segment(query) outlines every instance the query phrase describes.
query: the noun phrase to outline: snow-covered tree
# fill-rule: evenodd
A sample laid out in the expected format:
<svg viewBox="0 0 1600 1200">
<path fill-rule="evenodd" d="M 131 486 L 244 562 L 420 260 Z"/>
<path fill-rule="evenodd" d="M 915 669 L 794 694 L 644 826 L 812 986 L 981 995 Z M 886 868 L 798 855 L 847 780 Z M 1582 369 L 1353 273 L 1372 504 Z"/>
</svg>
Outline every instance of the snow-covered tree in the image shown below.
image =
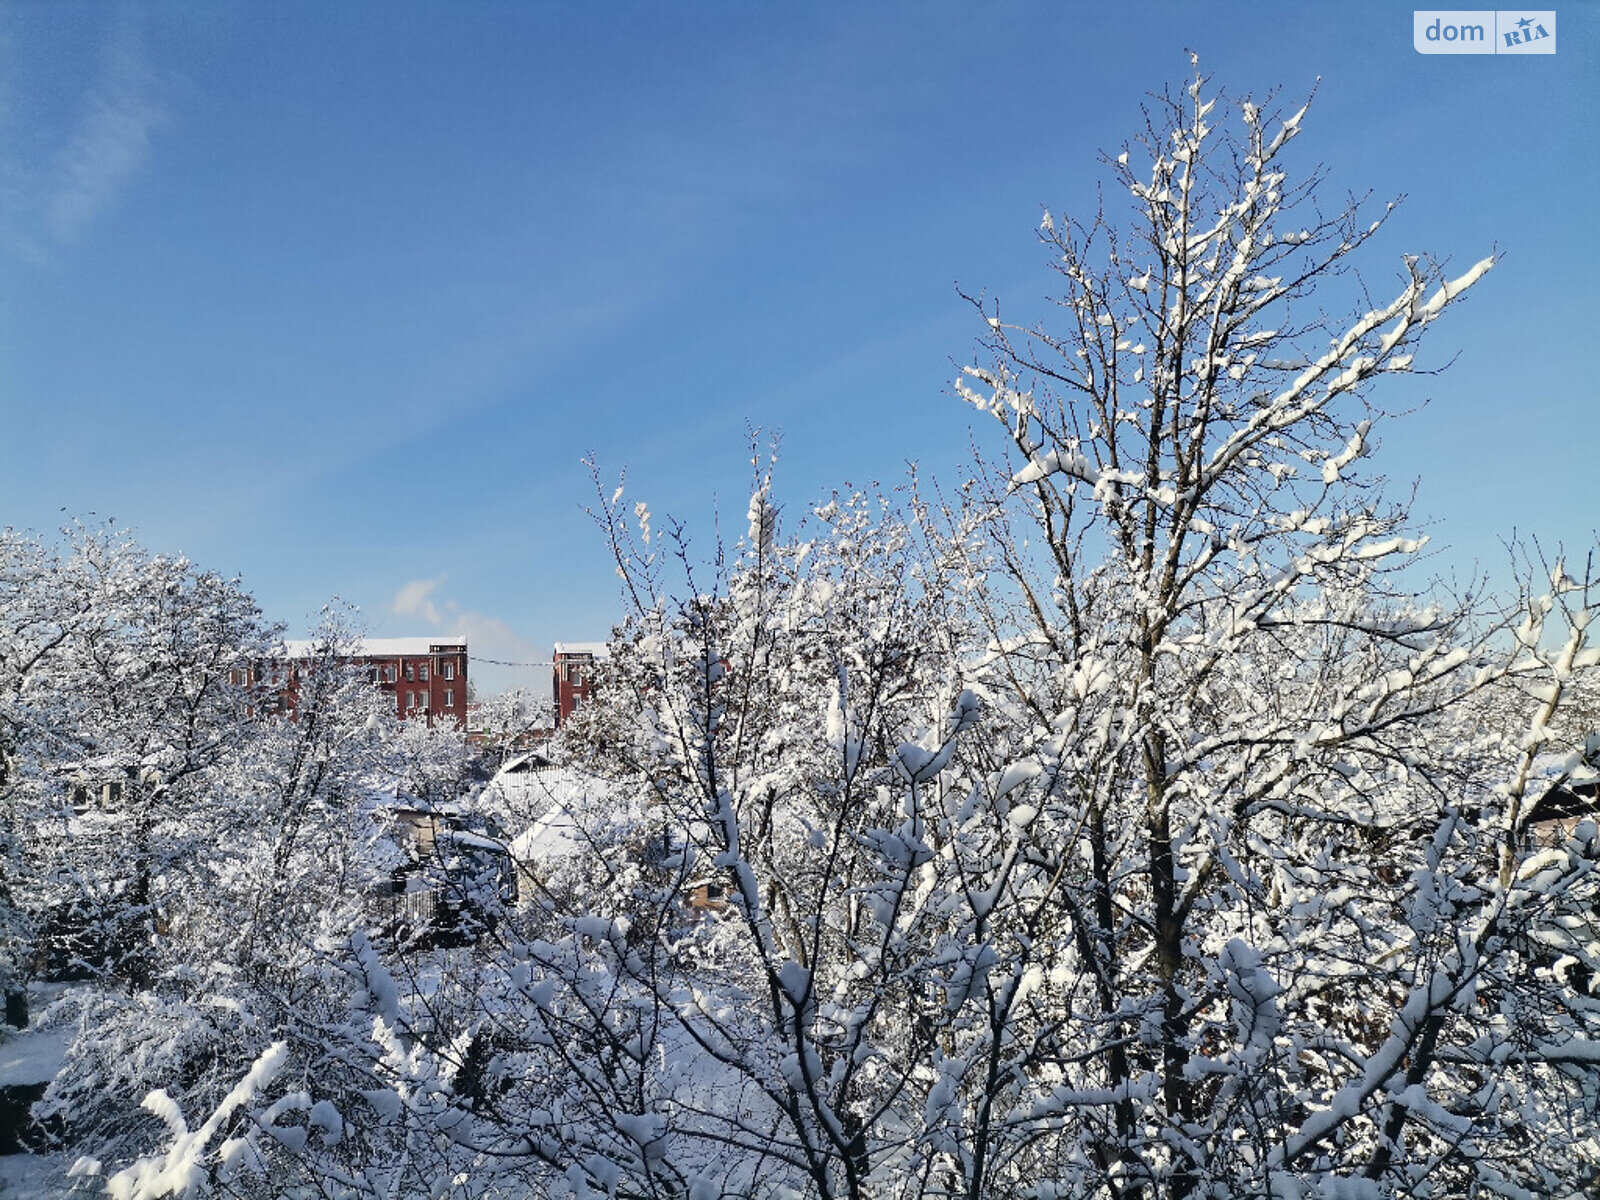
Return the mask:
<svg viewBox="0 0 1600 1200">
<path fill-rule="evenodd" d="M 0 670 L 0 739 L 5 742 L 0 783 L 28 864 L 21 877 L 28 909 L 71 927 L 82 927 L 100 965 L 137 986 L 152 971 L 159 929 L 183 876 L 172 864 L 191 858 L 212 773 L 245 738 L 250 710 L 260 700 L 248 684 L 250 666 L 267 656 L 277 636 L 239 585 L 179 558 L 148 554 L 125 530 L 73 526 L 62 549 L 7 531 L 8 578 L 0 602 L 4 666 Z"/>
<path fill-rule="evenodd" d="M 1142 139 L 1109 162 L 1135 219 L 1043 220 L 1062 290 L 1057 322 L 1019 327 L 982 303 L 992 361 L 964 373 L 961 394 L 1004 427 L 1013 456 L 965 514 L 998 578 L 980 605 L 997 647 L 983 691 L 1008 712 L 1006 757 L 1037 772 L 1012 801 L 1032 805 L 1025 850 L 1062 919 L 1049 944 L 1070 949 L 1068 979 L 1050 1007 L 1073 1015 L 1039 1075 L 1013 1050 L 1007 1068 L 1055 1084 L 1034 1111 L 1078 1133 L 1046 1161 L 1065 1194 L 1189 1196 L 1203 1194 L 1576 1194 L 1595 1180 L 1593 1038 L 1596 1009 L 1537 949 L 1556 902 L 1592 904 L 1593 826 L 1532 868 L 1521 846 L 1534 758 L 1570 681 L 1597 658 L 1585 641 L 1594 585 L 1554 571 L 1549 591 L 1499 615 L 1411 595 L 1418 542 L 1360 469 L 1381 416 L 1368 394 L 1383 374 L 1411 371 L 1420 335 L 1493 265 L 1487 258 L 1455 277 L 1420 256 L 1406 256 L 1394 294 L 1374 300 L 1345 270 L 1383 223 L 1355 205 L 1324 214 L 1315 177 L 1297 185 L 1281 163 L 1304 118 L 1241 101 L 1234 124 L 1198 76 L 1181 95 L 1157 101 Z M 1502 679 L 1531 683 L 1546 706 L 1530 730 L 1483 726 L 1479 701 Z M 1030 964 L 1012 955 L 991 987 L 1020 987 Z"/>
<path fill-rule="evenodd" d="M 662 596 L 658 552 L 629 545 L 622 557 L 638 614 L 614 653 L 605 745 L 652 803 L 642 864 L 573 928 L 568 967 L 533 986 L 590 1143 L 566 1148 L 598 1189 L 614 1171 L 636 1188 L 798 1189 L 818 1195 L 1107 1196 L 1579 1193 L 1595 1179 L 1596 1009 L 1586 993 L 1595 947 L 1565 933 L 1593 901 L 1594 826 L 1530 857 L 1523 828 L 1553 712 L 1598 655 L 1584 640 L 1595 595 L 1563 571 L 1500 614 L 1412 591 L 1418 541 L 1361 468 L 1381 416 L 1368 395 L 1382 375 L 1411 370 L 1422 333 L 1493 264 L 1488 258 L 1459 275 L 1407 256 L 1392 297 L 1373 302 L 1346 270 L 1388 211 L 1320 210 L 1317 177 L 1296 185 L 1281 163 L 1304 118 L 1245 101 L 1224 111 L 1200 80 L 1153 108 L 1144 139 L 1109 162 L 1134 220 L 1044 221 L 1063 288 L 1060 323 L 1021 328 L 982 305 L 993 360 L 964 374 L 961 394 L 1004 426 L 1014 459 L 967 490 L 948 540 L 915 561 L 838 574 L 885 531 L 779 544 L 768 489 L 756 489 L 744 556 L 721 585 Z M 1530 729 L 1485 726 L 1481 706 L 1506 681 L 1534 688 L 1542 706 Z M 707 880 L 727 905 L 715 921 L 685 927 L 672 897 Z"/>
<path fill-rule="evenodd" d="M 324 1065 L 265 1091 L 229 1152 L 186 1138 L 140 1178 L 255 1156 L 345 1195 L 454 1190 L 469 1195 L 1073 1198 L 1569 1196 L 1592 1194 L 1600 1167 L 1600 946 L 1595 933 L 1600 832 L 1591 818 L 1532 828 L 1548 783 L 1593 770 L 1594 744 L 1564 737 L 1563 706 L 1592 687 L 1600 653 L 1588 640 L 1600 580 L 1556 562 L 1501 608 L 1415 585 L 1419 540 L 1365 469 L 1383 418 L 1371 395 L 1382 376 L 1413 370 L 1422 335 L 1493 263 L 1455 272 L 1413 255 L 1375 301 L 1352 269 L 1389 210 L 1321 209 L 1318 176 L 1296 183 L 1285 164 L 1306 112 L 1219 97 L 1198 77 L 1152 104 L 1143 137 L 1106 163 L 1131 212 L 1044 220 L 1043 236 L 1063 289 L 1054 321 L 1024 326 L 980 300 L 988 360 L 964 372 L 958 391 L 1003 428 L 1000 459 L 941 501 L 838 496 L 786 530 L 767 475 L 755 480 L 744 539 L 707 565 L 618 493 L 601 505 L 631 609 L 565 748 L 588 751 L 591 808 L 564 813 L 531 904 L 467 954 L 416 963 L 358 932 L 320 965 L 345 981 L 343 1017 L 328 1006 L 305 1060 Z"/>
<path fill-rule="evenodd" d="M 542 697 L 525 688 L 514 688 L 477 702 L 473 714 L 473 725 L 487 765 L 497 770 L 536 733 L 546 733 L 553 728 L 553 705 L 547 697 Z"/>
<path fill-rule="evenodd" d="M 314 1078 L 324 1095 L 335 1095 L 348 1074 L 329 1053 L 325 1027 L 339 1028 L 348 1017 L 349 978 L 338 963 L 354 932 L 383 925 L 370 900 L 407 859 L 390 817 L 396 803 L 418 804 L 417 787 L 459 777 L 463 755 L 460 734 L 414 721 L 402 729 L 391 708 L 349 659 L 355 637 L 343 612 L 330 609 L 307 654 L 253 664 L 272 689 L 292 689 L 293 720 L 266 702 L 209 779 L 201 838 L 174 872 L 183 883 L 168 909 L 163 941 L 171 951 L 161 970 L 132 993 L 90 992 L 76 997 L 82 1033 L 36 1114 L 62 1123 L 74 1145 L 111 1165 L 158 1145 L 163 1123 L 139 1099 L 158 1088 L 175 1111 L 209 1111 L 225 1103 L 250 1063 L 282 1043 L 272 1072 L 280 1083 Z"/>
<path fill-rule="evenodd" d="M 30 811 L 18 782 L 19 760 L 34 731 L 34 722 L 22 699 L 27 688 L 40 672 L 42 663 L 59 650 L 82 613 L 82 598 L 54 585 L 55 557 L 41 540 L 8 528 L 0 532 L 0 801 L 4 806 L 0 814 L 0 988 L 9 993 L 23 980 L 31 933 L 25 898 L 18 890 L 27 888 L 26 841 L 22 834 Z"/>
<path fill-rule="evenodd" d="M 56 542 L 7 530 L 0 538 L 0 795 L 5 807 L 6 986 L 35 971 L 90 975 L 103 986 L 79 989 L 51 1015 L 79 1025 L 66 1064 L 37 1112 L 86 1155 L 113 1163 L 156 1145 L 165 1127 L 138 1100 L 158 1087 L 189 1112 L 220 1105 L 255 1057 L 286 1037 L 295 1046 L 279 1081 L 318 1067 L 325 1083 L 336 1075 L 304 1051 L 316 1022 L 347 1014 L 348 978 L 333 962 L 354 929 L 373 922 L 368 898 L 404 858 L 387 816 L 398 800 L 455 795 L 464 772 L 464 745 L 457 731 L 400 726 L 381 696 L 348 661 L 353 635 L 343 614 L 331 611 L 308 656 L 292 659 L 242 587 L 181 559 L 151 554 L 124 530 L 73 526 Z"/>
</svg>

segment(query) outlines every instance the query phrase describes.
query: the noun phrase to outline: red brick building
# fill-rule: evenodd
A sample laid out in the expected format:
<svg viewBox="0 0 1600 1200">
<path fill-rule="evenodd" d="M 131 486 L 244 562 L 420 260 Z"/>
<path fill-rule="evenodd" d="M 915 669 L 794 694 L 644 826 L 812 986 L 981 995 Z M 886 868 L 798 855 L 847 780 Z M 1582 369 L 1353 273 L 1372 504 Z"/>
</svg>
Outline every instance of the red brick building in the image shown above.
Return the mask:
<svg viewBox="0 0 1600 1200">
<path fill-rule="evenodd" d="M 552 693 L 557 728 L 570 716 L 578 704 L 591 696 L 595 664 L 608 656 L 608 645 L 603 642 L 558 642 L 554 644 Z"/>
<path fill-rule="evenodd" d="M 370 682 L 393 697 L 397 716 L 403 720 L 423 716 L 431 726 L 437 720 L 448 720 L 465 729 L 467 713 L 468 659 L 466 637 L 412 637 L 408 638 L 368 638 L 359 640 L 344 660 L 364 669 Z M 311 641 L 290 641 L 285 643 L 290 677 L 286 684 L 291 709 L 296 661 L 312 657 L 317 646 Z"/>
</svg>

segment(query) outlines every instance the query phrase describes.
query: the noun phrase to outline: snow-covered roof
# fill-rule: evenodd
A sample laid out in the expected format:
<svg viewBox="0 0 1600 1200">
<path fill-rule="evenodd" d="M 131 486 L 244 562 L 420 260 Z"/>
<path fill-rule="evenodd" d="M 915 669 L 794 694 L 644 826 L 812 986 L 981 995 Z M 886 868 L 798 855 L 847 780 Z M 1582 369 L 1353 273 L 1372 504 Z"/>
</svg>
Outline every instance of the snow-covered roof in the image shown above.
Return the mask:
<svg viewBox="0 0 1600 1200">
<path fill-rule="evenodd" d="M 554 642 L 554 653 L 558 655 L 567 654 L 587 654 L 599 658 L 609 657 L 609 643 L 601 641 L 599 642 Z"/>
<path fill-rule="evenodd" d="M 554 765 L 554 761 L 539 751 L 530 750 L 516 755 L 506 760 L 499 769 L 497 775 L 522 773 L 527 771 Z"/>
<path fill-rule="evenodd" d="M 512 856 L 519 862 L 546 864 L 583 853 L 589 849 L 590 844 L 581 827 L 565 807 L 556 804 L 527 829 L 510 842 Z"/>
<path fill-rule="evenodd" d="M 448 829 L 439 831 L 435 835 L 436 842 L 441 842 L 464 849 L 475 849 L 503 855 L 511 853 L 508 846 L 500 841 L 466 830 Z"/>
<path fill-rule="evenodd" d="M 1524 820 L 1527 825 L 1537 825 L 1551 821 L 1567 821 L 1593 815 L 1600 810 L 1600 782 L 1592 780 L 1587 782 L 1559 784 L 1548 789 L 1529 809 Z"/>
<path fill-rule="evenodd" d="M 516 787 L 516 806 L 519 812 L 539 811 L 540 815 L 508 844 L 518 861 L 547 864 L 591 850 L 591 843 L 586 827 L 602 817 L 615 817 L 613 805 L 597 802 L 604 793 L 602 784 L 585 773 L 564 767 L 554 767 L 536 772 L 526 772 L 516 775 L 499 774 L 486 791 L 499 791 L 503 796 Z"/>
<path fill-rule="evenodd" d="M 385 638 L 360 638 L 351 643 L 348 653 L 353 657 L 374 657 L 419 656 L 442 652 L 447 653 L 467 650 L 467 640 L 464 635 L 445 636 Z M 284 644 L 287 658 L 310 658 L 317 652 L 320 643 L 312 640 L 286 640 Z"/>
</svg>

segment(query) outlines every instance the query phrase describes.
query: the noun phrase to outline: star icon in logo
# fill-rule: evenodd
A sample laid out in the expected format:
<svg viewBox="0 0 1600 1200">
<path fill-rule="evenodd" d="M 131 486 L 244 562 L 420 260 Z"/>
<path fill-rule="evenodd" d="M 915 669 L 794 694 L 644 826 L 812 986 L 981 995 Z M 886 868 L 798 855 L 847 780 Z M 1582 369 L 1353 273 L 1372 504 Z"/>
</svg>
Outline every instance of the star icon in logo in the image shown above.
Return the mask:
<svg viewBox="0 0 1600 1200">
<path fill-rule="evenodd" d="M 1531 19 L 1525 17 L 1517 23 L 1524 33 L 1526 33 L 1529 26 L 1533 24 Z"/>
</svg>

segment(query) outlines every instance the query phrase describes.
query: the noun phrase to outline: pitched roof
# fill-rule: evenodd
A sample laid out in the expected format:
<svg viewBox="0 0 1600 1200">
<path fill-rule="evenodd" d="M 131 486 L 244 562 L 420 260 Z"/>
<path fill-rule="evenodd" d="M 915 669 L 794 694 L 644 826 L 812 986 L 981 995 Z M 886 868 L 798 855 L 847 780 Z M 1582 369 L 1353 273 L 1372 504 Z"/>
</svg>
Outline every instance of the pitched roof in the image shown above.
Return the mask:
<svg viewBox="0 0 1600 1200">
<path fill-rule="evenodd" d="M 1595 815 L 1600 809 L 1600 781 L 1591 781 L 1559 784 L 1551 787 L 1531 808 L 1524 819 L 1524 824 L 1536 824 L 1556 820 L 1567 820 Z"/>
</svg>

